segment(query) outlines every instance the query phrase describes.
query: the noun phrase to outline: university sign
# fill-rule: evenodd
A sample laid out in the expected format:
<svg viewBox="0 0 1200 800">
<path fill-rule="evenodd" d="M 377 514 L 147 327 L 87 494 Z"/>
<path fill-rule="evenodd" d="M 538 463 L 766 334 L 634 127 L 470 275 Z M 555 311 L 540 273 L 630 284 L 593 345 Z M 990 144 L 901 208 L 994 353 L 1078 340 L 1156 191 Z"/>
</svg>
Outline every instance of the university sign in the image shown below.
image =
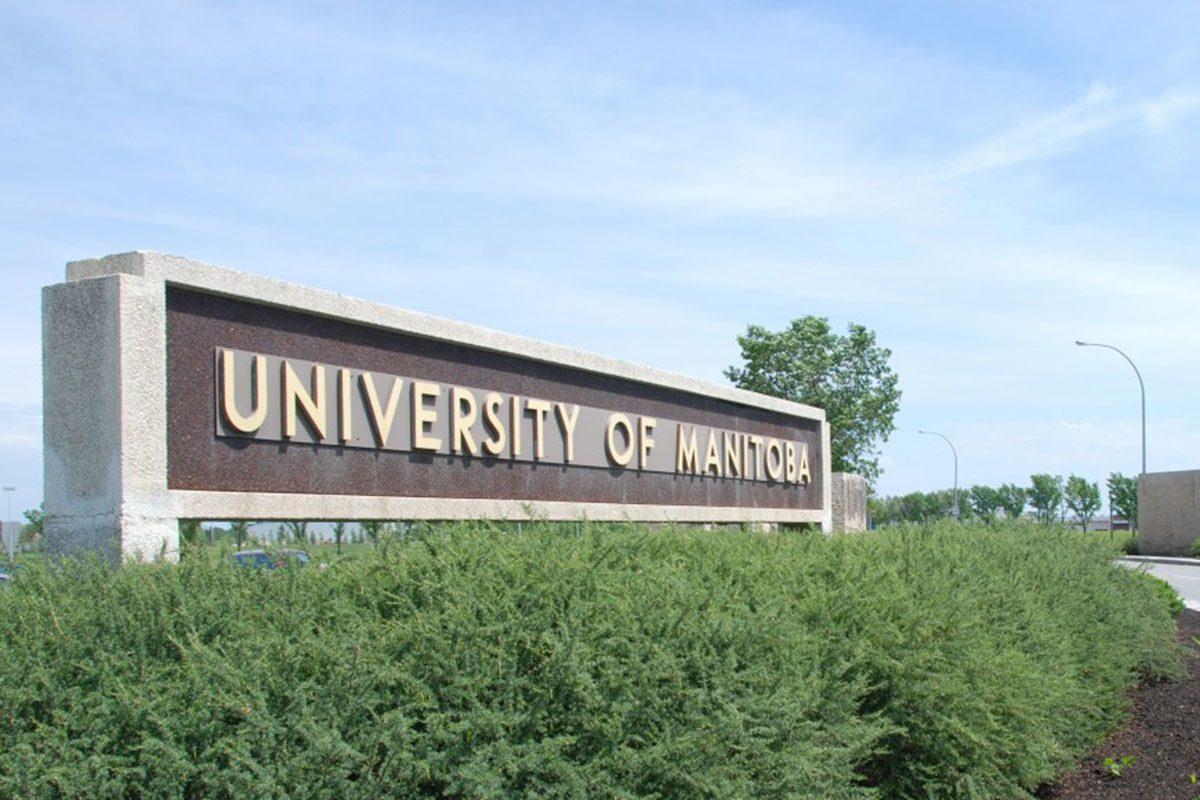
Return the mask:
<svg viewBox="0 0 1200 800">
<path fill-rule="evenodd" d="M 616 469 L 624 469 L 807 485 L 812 480 L 807 443 L 536 398 L 272 356 L 218 348 L 215 358 L 216 436 L 349 447 Z"/>
<path fill-rule="evenodd" d="M 698 522 L 813 522 L 829 526 L 828 428 L 821 410 L 509 335 L 155 253 L 134 253 L 68 264 L 67 281 L 43 290 L 47 545 L 53 549 L 100 548 L 117 558 L 177 554 L 177 519 L 592 519 Z"/>
</svg>

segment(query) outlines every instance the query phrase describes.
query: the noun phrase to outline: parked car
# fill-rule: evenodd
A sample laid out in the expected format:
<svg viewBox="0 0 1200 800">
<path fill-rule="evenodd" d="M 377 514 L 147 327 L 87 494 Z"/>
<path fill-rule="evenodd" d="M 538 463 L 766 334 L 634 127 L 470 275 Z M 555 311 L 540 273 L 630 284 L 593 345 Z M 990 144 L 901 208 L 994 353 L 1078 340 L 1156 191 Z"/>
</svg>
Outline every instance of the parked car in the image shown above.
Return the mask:
<svg viewBox="0 0 1200 800">
<path fill-rule="evenodd" d="M 305 551 L 297 549 L 285 549 L 280 550 L 280 559 L 287 565 L 305 566 L 309 564 L 311 560 L 310 555 Z"/>
<path fill-rule="evenodd" d="M 275 569 L 286 566 L 303 566 L 308 564 L 311 559 L 310 555 L 302 550 L 285 548 L 272 554 L 262 549 L 255 549 L 236 552 L 230 558 L 239 565 L 259 569 Z"/>
<path fill-rule="evenodd" d="M 6 588 L 11 585 L 13 579 L 25 568 L 20 564 L 10 563 L 0 564 L 0 587 Z"/>
</svg>

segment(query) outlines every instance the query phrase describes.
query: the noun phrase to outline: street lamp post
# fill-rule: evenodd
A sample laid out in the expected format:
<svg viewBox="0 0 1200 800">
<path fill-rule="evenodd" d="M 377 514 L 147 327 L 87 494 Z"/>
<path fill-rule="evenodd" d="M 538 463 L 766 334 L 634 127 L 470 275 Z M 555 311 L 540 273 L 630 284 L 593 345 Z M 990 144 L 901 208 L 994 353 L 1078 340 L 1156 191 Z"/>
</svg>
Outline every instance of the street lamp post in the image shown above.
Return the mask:
<svg viewBox="0 0 1200 800">
<path fill-rule="evenodd" d="M 917 433 L 927 435 L 934 435 L 943 439 L 950 447 L 952 451 L 954 459 L 954 478 L 953 501 L 954 502 L 953 515 L 956 520 L 960 517 L 960 513 L 958 495 L 958 461 L 956 449 L 948 437 L 938 432 L 932 431 L 919 430 Z"/>
<path fill-rule="evenodd" d="M 7 498 L 7 511 L 6 516 L 3 522 L 3 526 L 7 526 L 11 520 L 12 493 L 16 490 L 16 486 L 1 486 L 0 490 L 6 494 Z M 11 563 L 14 558 L 15 545 L 16 535 L 10 534 L 8 537 L 8 559 Z"/>
<path fill-rule="evenodd" d="M 1142 438 L 1141 442 L 1142 452 L 1141 474 L 1146 474 L 1146 411 L 1144 382 L 1137 367 L 1129 356 L 1118 348 L 1108 344 L 1081 341 L 1076 339 L 1075 344 L 1079 346 L 1087 346 L 1107 348 L 1120 354 L 1132 367 L 1138 380 L 1141 393 L 1141 422 Z"/>
</svg>

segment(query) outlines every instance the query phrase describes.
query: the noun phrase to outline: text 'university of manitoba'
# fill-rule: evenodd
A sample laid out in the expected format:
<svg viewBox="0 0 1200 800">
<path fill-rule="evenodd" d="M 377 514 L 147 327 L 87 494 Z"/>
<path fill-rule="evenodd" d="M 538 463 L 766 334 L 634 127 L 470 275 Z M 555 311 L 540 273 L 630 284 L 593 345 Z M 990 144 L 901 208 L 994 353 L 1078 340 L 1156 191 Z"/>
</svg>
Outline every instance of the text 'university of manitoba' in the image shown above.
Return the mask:
<svg viewBox="0 0 1200 800">
<path fill-rule="evenodd" d="M 490 390 L 220 348 L 216 351 L 216 435 L 335 446 L 616 469 L 636 469 L 656 472 L 805 485 L 812 481 L 807 443 L 546 399 L 527 397 Z"/>
</svg>

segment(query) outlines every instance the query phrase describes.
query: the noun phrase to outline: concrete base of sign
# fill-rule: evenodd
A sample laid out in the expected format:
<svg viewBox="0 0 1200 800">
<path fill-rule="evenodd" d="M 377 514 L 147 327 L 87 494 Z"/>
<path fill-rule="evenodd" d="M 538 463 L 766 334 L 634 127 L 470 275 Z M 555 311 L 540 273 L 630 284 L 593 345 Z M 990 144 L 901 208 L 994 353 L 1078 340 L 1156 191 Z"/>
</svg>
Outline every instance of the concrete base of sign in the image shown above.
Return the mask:
<svg viewBox="0 0 1200 800">
<path fill-rule="evenodd" d="M 1138 478 L 1138 544 L 1140 553 L 1158 555 L 1189 555 L 1193 542 L 1200 538 L 1200 470 L 1142 474 Z"/>
<path fill-rule="evenodd" d="M 861 532 L 867 529 L 866 485 L 863 476 L 850 473 L 835 473 L 831 477 L 832 532 Z"/>
<path fill-rule="evenodd" d="M 177 522 L 169 507 L 166 485 L 165 437 L 163 309 L 161 288 L 120 272 L 98 280 L 79 281 L 47 287 L 43 295 L 45 518 L 45 540 L 48 553 L 58 554 L 81 549 L 103 552 L 109 559 L 171 557 L 177 553 Z"/>
<path fill-rule="evenodd" d="M 178 558 L 178 519 L 320 520 L 413 519 L 580 519 L 658 522 L 766 522 L 831 524 L 828 467 L 829 430 L 821 410 L 481 328 L 151 252 L 136 252 L 67 264 L 67 282 L 43 290 L 45 510 L 45 545 L 53 555 L 77 550 L 100 551 L 112 560 Z M 170 286 L 362 326 L 471 347 L 782 414 L 819 421 L 821 462 L 813 464 L 822 499 L 819 508 L 717 507 L 610 502 L 592 503 L 197 490 L 168 487 L 167 291 Z"/>
</svg>

